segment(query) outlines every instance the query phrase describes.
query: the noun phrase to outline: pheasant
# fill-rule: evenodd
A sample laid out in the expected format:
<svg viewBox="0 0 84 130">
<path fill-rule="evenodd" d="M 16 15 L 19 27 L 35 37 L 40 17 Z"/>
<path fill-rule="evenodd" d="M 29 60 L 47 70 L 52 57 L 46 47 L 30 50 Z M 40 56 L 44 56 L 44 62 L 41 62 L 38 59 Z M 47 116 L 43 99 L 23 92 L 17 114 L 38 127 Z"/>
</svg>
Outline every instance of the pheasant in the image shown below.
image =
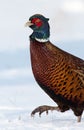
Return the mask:
<svg viewBox="0 0 84 130">
<path fill-rule="evenodd" d="M 64 112 L 70 109 L 74 112 L 75 116 L 77 116 L 77 121 L 80 122 L 81 120 L 82 115 L 84 107 L 84 60 L 81 59 L 59 48 L 51 43 L 49 39 L 50 35 L 50 29 L 49 22 L 48 24 L 49 19 L 44 17 L 44 16 L 39 14 L 35 14 L 29 18 L 29 20 L 25 25 L 25 26 L 29 26 L 33 31 L 33 32 L 30 36 L 30 53 L 32 70 L 34 75 L 35 79 L 39 85 L 49 96 L 58 106 L 49 106 L 45 105 L 37 107 L 37 108 L 32 111 L 31 115 L 34 115 L 35 113 L 39 113 L 40 116 L 43 112 L 49 113 L 48 112 L 48 110 L 56 110 L 62 112 Z"/>
</svg>

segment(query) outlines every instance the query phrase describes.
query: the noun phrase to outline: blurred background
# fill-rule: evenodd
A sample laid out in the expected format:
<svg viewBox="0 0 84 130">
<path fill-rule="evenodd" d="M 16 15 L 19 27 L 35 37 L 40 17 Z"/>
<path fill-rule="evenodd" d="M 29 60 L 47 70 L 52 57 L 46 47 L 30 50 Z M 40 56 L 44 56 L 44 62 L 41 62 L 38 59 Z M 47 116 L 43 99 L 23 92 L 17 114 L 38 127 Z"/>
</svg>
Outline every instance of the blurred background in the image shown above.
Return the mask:
<svg viewBox="0 0 84 130">
<path fill-rule="evenodd" d="M 51 29 L 51 34 L 50 41 L 54 44 L 63 49 L 83 59 L 84 59 L 84 0 L 13 0 L 15 1 L 8 0 L 4 0 L 2 1 L 0 0 L 0 94 L 0 98 L 2 98 L 0 105 L 14 105 L 19 104 L 19 106 L 21 102 L 21 106 L 25 106 L 26 102 L 28 103 L 27 106 L 30 105 L 34 104 L 34 99 L 38 105 L 38 100 L 43 100 L 42 96 L 40 95 L 44 94 L 44 99 L 46 95 L 42 92 L 36 83 L 33 77 L 31 69 L 29 50 L 29 36 L 32 32 L 33 31 L 29 28 L 24 28 L 25 21 L 26 23 L 30 16 L 37 13 L 41 14 L 50 19 L 49 21 Z M 32 95 L 36 97 L 32 100 Z M 48 100 L 48 98 L 46 98 L 46 103 Z"/>
</svg>

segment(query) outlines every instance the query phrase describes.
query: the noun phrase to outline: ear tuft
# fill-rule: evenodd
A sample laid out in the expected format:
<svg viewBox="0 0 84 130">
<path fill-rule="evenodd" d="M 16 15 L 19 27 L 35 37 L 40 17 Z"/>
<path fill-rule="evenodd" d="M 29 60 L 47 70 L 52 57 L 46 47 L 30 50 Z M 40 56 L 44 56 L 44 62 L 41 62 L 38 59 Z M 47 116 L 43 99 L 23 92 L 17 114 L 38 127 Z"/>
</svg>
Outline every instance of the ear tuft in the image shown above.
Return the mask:
<svg viewBox="0 0 84 130">
<path fill-rule="evenodd" d="M 46 18 L 47 21 L 49 21 L 49 18 Z"/>
</svg>

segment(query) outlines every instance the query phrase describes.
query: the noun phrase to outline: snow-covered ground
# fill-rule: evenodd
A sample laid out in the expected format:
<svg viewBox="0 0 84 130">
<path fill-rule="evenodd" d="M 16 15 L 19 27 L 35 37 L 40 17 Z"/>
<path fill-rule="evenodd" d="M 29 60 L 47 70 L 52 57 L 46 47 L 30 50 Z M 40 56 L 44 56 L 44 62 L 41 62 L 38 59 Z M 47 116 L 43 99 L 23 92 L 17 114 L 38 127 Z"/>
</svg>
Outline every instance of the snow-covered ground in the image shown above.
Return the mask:
<svg viewBox="0 0 84 130">
<path fill-rule="evenodd" d="M 1 98 L 0 105 L 0 130 L 38 130 L 36 129 L 43 130 L 75 130 L 73 129 L 81 130 L 79 129 L 83 130 L 84 128 L 84 116 L 81 123 L 77 123 L 76 121 L 76 117 L 74 116 L 72 111 L 69 111 L 64 113 L 60 113 L 55 111 L 51 112 L 49 112 L 49 115 L 47 115 L 44 113 L 41 117 L 41 119 L 37 114 L 34 118 L 30 116 L 31 112 L 36 106 L 44 104 L 44 103 L 50 105 L 55 105 L 55 103 L 54 103 L 40 90 L 36 84 L 35 87 L 31 85 L 23 85 L 19 86 L 15 85 L 16 86 L 4 86 L 0 88 L 0 100 Z"/>
<path fill-rule="evenodd" d="M 44 104 L 51 105 L 55 105 L 55 104 L 52 100 L 48 98 L 48 96 L 43 93 L 35 83 L 34 86 L 30 84 L 31 85 L 16 85 L 6 86 L 0 87 L 0 123 L 0 130 L 35 130 L 39 129 L 40 130 L 75 130 L 73 129 L 81 130 L 79 129 L 83 130 L 84 128 L 84 116 L 81 123 L 77 123 L 76 120 L 77 120 L 72 111 L 68 111 L 64 113 L 60 113 L 55 111 L 51 112 L 49 112 L 49 115 L 47 115 L 44 113 L 40 118 L 37 113 L 36 116 L 34 118 L 30 115 L 32 110 L 37 106 L 40 105 Z"/>
<path fill-rule="evenodd" d="M 64 113 L 54 112 L 49 112 L 49 115 L 43 114 L 40 119 L 37 113 L 34 118 L 31 118 L 31 111 L 36 107 L 40 105 L 50 105 L 54 106 L 56 105 L 40 88 L 35 81 L 31 70 L 29 51 L 29 42 L 28 38 L 31 33 L 31 30 L 27 28 L 25 30 L 24 25 L 27 20 L 28 20 L 31 15 L 38 13 L 40 13 L 50 18 L 51 34 L 51 40 L 54 44 L 63 49 L 83 59 L 84 59 L 84 4 L 83 0 L 47 0 L 20 0 L 14 1 L 8 0 L 7 0 L 0 1 L 0 57 L 0 130 L 83 130 L 84 128 L 84 115 L 82 118 L 81 124 L 76 122 L 77 118 L 74 115 L 72 111 L 68 111 Z"/>
</svg>

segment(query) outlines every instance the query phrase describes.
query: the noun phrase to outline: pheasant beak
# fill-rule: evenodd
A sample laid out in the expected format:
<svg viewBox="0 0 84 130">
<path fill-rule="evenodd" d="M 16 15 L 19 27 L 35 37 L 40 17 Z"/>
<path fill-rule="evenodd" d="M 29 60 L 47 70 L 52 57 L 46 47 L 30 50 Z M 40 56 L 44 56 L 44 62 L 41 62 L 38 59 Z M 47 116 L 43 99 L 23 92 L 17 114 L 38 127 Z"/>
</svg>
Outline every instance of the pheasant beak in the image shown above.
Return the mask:
<svg viewBox="0 0 84 130">
<path fill-rule="evenodd" d="M 30 26 L 35 24 L 31 23 L 31 21 L 29 21 L 25 23 L 25 27 Z"/>
</svg>

